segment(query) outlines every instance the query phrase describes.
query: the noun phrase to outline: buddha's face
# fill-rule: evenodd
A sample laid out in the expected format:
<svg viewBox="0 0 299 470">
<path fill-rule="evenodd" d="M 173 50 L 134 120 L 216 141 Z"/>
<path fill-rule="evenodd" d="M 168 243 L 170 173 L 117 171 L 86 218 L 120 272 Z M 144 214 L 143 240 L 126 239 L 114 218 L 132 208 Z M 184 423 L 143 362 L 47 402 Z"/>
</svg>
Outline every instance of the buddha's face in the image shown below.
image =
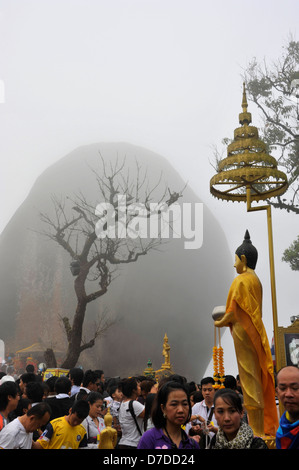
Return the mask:
<svg viewBox="0 0 299 470">
<path fill-rule="evenodd" d="M 240 274 L 246 271 L 246 266 L 247 266 L 246 262 L 246 258 L 243 254 L 240 259 L 236 253 L 235 255 L 235 262 L 234 267 L 235 267 L 238 274 Z"/>
</svg>

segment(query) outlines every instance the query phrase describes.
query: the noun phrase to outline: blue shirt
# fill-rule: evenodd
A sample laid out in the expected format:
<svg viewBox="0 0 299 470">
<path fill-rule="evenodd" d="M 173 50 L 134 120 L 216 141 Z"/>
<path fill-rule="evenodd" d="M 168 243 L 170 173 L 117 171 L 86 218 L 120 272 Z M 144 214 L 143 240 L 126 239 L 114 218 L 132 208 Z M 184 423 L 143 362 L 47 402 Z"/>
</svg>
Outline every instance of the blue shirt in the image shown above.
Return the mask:
<svg viewBox="0 0 299 470">
<path fill-rule="evenodd" d="M 152 428 L 145 432 L 142 436 L 140 440 L 137 449 L 174 449 L 173 444 L 170 440 L 164 433 L 162 428 Z M 182 439 L 178 448 L 181 449 L 199 449 L 199 445 L 197 442 L 190 438 L 184 433 L 184 438 Z"/>
</svg>

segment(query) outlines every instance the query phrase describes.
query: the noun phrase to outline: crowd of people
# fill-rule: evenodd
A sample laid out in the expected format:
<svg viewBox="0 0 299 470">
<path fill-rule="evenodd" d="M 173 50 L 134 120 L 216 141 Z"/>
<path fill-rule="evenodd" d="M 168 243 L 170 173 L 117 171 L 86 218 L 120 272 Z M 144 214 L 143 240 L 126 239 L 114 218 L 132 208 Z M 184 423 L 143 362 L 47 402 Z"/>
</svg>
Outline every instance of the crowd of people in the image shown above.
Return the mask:
<svg viewBox="0 0 299 470">
<path fill-rule="evenodd" d="M 265 436 L 255 436 L 250 426 L 242 395 L 242 389 L 236 377 L 229 375 L 225 376 L 224 388 L 216 389 L 213 377 L 204 377 L 199 384 L 191 382 L 181 375 L 174 375 L 156 380 L 144 376 L 125 378 L 115 378 L 105 379 L 103 370 L 88 370 L 84 371 L 80 368 L 71 369 L 66 376 L 52 376 L 46 380 L 29 365 L 24 373 L 18 378 L 4 371 L 0 375 L 0 449 L 46 449 L 109 448 L 100 446 L 101 436 L 108 432 L 108 428 L 113 430 L 113 448 L 122 449 L 268 449 Z M 299 368 L 288 366 L 281 369 L 276 376 L 276 391 L 277 397 L 284 409 L 275 438 L 277 449 L 299 449 Z M 111 416 L 111 422 L 104 419 Z"/>
</svg>

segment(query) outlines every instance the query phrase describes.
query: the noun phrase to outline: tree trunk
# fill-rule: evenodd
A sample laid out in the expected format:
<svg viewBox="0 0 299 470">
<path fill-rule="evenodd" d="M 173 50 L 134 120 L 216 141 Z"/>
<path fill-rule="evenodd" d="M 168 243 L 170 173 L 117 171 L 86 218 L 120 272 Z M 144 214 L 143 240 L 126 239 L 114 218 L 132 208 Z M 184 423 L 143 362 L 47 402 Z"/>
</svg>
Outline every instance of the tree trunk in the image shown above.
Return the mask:
<svg viewBox="0 0 299 470">
<path fill-rule="evenodd" d="M 54 350 L 49 348 L 45 351 L 44 356 L 44 357 L 47 369 L 48 368 L 57 368 L 57 363 L 54 351 L 52 351 Z"/>
<path fill-rule="evenodd" d="M 81 353 L 81 345 L 83 326 L 87 304 L 85 300 L 80 300 L 78 302 L 72 328 L 69 337 L 68 348 L 67 352 L 66 357 L 62 364 L 61 363 L 61 368 L 69 369 L 75 367 L 78 361 L 79 357 Z"/>
</svg>

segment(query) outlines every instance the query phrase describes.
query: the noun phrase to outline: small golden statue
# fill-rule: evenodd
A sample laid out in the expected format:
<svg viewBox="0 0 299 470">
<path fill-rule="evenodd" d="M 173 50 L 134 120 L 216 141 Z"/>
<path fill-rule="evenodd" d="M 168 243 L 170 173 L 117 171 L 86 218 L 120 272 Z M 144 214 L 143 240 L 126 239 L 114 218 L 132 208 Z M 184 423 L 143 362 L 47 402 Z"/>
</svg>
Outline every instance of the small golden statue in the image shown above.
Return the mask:
<svg viewBox="0 0 299 470">
<path fill-rule="evenodd" d="M 264 325 L 262 321 L 262 286 L 258 277 L 255 272 L 258 255 L 256 248 L 252 244 L 249 234 L 247 229 L 242 245 L 235 252 L 235 267 L 238 275 L 233 281 L 229 291 L 224 315 L 218 319 L 214 316 L 214 323 L 216 327 L 230 327 L 234 343 L 245 407 L 247 411 L 249 423 L 255 435 L 260 436 L 275 436 L 278 425 L 278 419 L 275 398 L 275 391 L 272 356 Z"/>
<path fill-rule="evenodd" d="M 162 354 L 163 355 L 165 359 L 164 364 L 161 365 L 162 369 L 171 369 L 170 358 L 170 347 L 168 343 L 168 338 L 166 334 L 167 333 L 165 333 L 163 345 L 163 349 Z"/>
<path fill-rule="evenodd" d="M 169 376 L 173 374 L 172 366 L 170 362 L 170 346 L 169 346 L 167 334 L 165 333 L 164 339 L 163 342 L 163 346 L 162 355 L 163 355 L 165 359 L 163 364 L 161 365 L 161 369 L 155 371 L 155 378 L 158 382 L 161 378 Z"/>
<path fill-rule="evenodd" d="M 112 427 L 112 423 L 113 419 L 111 414 L 110 412 L 110 408 L 108 408 L 107 412 L 104 418 L 105 428 L 101 431 L 99 439 L 98 448 L 101 449 L 114 449 L 117 443 L 117 430 Z"/>
</svg>

